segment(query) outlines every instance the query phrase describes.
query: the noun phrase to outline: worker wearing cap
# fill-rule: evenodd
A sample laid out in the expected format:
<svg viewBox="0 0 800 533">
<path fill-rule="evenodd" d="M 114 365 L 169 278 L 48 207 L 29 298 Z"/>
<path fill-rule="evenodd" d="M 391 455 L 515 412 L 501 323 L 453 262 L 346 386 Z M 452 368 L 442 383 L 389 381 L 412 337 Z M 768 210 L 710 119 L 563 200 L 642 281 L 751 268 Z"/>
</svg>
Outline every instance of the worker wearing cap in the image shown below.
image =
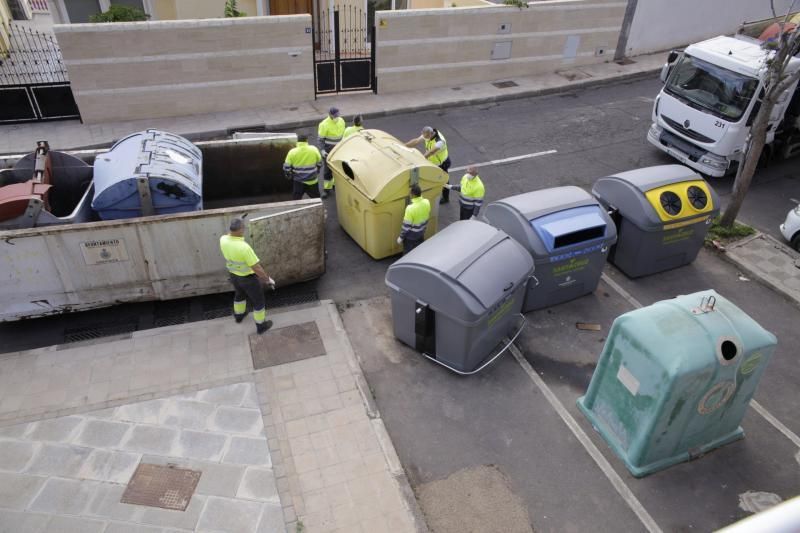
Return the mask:
<svg viewBox="0 0 800 533">
<path fill-rule="evenodd" d="M 246 305 L 249 298 L 253 308 L 253 315 L 256 326 L 257 333 L 262 334 L 272 326 L 272 321 L 266 320 L 265 299 L 262 284 L 274 289 L 275 281 L 264 271 L 259 259 L 251 247 L 244 239 L 244 221 L 240 218 L 235 218 L 230 221 L 229 233 L 220 237 L 220 247 L 222 254 L 225 258 L 230 280 L 235 292 L 233 306 L 235 319 L 237 323 L 241 322 L 247 314 Z"/>
<path fill-rule="evenodd" d="M 298 133 L 296 146 L 288 152 L 283 167 L 284 175 L 293 182 L 292 199 L 297 200 L 301 199 L 304 193 L 313 198 L 320 198 L 318 173 L 322 164 L 322 156 L 316 147 L 308 145 L 308 135 Z"/>
<path fill-rule="evenodd" d="M 460 184 L 456 185 L 446 184 L 445 188 L 452 190 L 460 191 L 460 220 L 466 220 L 477 216 L 482 205 L 485 194 L 484 184 L 478 175 L 476 166 L 470 165 L 461 180 Z"/>
<path fill-rule="evenodd" d="M 447 173 L 451 165 L 446 140 L 444 136 L 436 129 L 430 126 L 427 126 L 422 129 L 421 135 L 407 142 L 405 146 L 413 147 L 423 143 L 425 149 L 424 156 L 430 161 Z M 449 200 L 449 189 L 443 186 L 440 204 L 446 204 Z"/>
<path fill-rule="evenodd" d="M 346 128 L 343 134 L 343 138 L 347 138 L 347 137 L 360 131 L 364 128 L 362 124 L 363 122 L 361 115 L 357 115 L 353 121 L 353 125 Z"/>
<path fill-rule="evenodd" d="M 429 200 L 421 197 L 421 189 L 418 184 L 411 185 L 411 201 L 406 207 L 401 232 L 397 240 L 397 244 L 402 244 L 404 255 L 418 246 L 423 242 L 426 229 L 430 216 L 431 208 Z"/>
<path fill-rule="evenodd" d="M 318 144 L 323 156 L 324 163 L 323 173 L 324 189 L 321 194 L 323 198 L 327 196 L 327 191 L 331 190 L 335 187 L 334 178 L 326 163 L 327 155 L 336 145 L 342 139 L 346 126 L 344 119 L 339 116 L 339 110 L 335 107 L 330 107 L 328 116 L 319 123 L 318 128 Z"/>
</svg>

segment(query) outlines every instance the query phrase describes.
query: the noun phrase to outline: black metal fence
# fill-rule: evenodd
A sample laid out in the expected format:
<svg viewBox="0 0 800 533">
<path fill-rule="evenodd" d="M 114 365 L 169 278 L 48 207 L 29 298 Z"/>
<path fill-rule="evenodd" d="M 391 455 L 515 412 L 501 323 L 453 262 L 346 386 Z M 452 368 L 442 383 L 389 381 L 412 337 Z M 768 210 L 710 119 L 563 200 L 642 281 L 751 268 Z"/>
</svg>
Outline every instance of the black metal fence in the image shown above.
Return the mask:
<svg viewBox="0 0 800 533">
<path fill-rule="evenodd" d="M 57 41 L 53 35 L 28 28 L 11 22 L 2 28 L 9 39 L 8 50 L 0 50 L 0 123 L 7 123 L 79 118 L 79 112 L 71 91 L 68 76 Z"/>
<path fill-rule="evenodd" d="M 375 90 L 374 55 L 374 27 L 368 24 L 368 13 L 354 6 L 344 6 L 333 10 L 322 10 L 314 19 L 313 27 L 315 88 L 317 94 L 367 90 Z"/>
</svg>

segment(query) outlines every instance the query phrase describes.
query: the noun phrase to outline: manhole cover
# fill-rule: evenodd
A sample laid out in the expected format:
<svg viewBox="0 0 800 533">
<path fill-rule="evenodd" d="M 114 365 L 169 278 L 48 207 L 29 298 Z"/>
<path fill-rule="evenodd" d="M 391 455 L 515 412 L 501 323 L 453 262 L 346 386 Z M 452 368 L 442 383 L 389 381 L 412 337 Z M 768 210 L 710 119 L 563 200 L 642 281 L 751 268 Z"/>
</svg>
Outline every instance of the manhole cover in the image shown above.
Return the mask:
<svg viewBox="0 0 800 533">
<path fill-rule="evenodd" d="M 261 335 L 254 334 L 250 335 L 250 344 L 254 368 L 259 369 L 301 360 L 322 355 L 326 353 L 319 331 L 315 322 L 309 322 L 268 331 Z"/>
<path fill-rule="evenodd" d="M 201 472 L 169 465 L 157 465 L 140 463 L 121 498 L 121 503 L 149 506 L 167 509 L 184 511 L 188 505 L 200 478 Z"/>
<path fill-rule="evenodd" d="M 515 82 L 510 80 L 506 81 L 494 82 L 491 84 L 497 88 L 505 88 L 516 87 L 519 85 Z"/>
</svg>

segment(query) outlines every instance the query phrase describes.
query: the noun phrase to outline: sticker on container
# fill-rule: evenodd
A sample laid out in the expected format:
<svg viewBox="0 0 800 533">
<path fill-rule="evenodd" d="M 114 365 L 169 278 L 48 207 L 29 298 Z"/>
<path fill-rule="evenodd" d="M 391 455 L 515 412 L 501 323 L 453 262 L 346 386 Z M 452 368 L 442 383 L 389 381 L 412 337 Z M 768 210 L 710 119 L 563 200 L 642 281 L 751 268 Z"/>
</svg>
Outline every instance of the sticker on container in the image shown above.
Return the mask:
<svg viewBox="0 0 800 533">
<path fill-rule="evenodd" d="M 617 378 L 633 396 L 637 396 L 640 386 L 640 382 L 624 365 L 620 365 L 617 375 Z"/>
<path fill-rule="evenodd" d="M 710 414 L 717 410 L 729 401 L 736 389 L 736 383 L 732 381 L 723 381 L 716 384 L 706 392 L 699 402 L 697 409 L 699 414 L 704 415 Z"/>
<path fill-rule="evenodd" d="M 742 375 L 747 375 L 753 372 L 758 366 L 762 359 L 762 355 L 760 352 L 756 352 L 743 362 L 739 370 Z"/>
<path fill-rule="evenodd" d="M 84 260 L 87 265 L 95 265 L 128 261 L 129 259 L 125 245 L 124 240 L 120 239 L 105 239 L 101 240 L 86 241 L 80 243 L 81 250 Z"/>
</svg>

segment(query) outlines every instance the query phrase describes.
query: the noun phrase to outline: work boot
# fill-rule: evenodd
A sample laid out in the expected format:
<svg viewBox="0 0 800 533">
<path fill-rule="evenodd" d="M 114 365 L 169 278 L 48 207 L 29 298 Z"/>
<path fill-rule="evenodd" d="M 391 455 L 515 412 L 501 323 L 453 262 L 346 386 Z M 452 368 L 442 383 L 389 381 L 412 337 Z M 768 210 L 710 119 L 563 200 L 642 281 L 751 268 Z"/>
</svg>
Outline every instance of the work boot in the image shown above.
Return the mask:
<svg viewBox="0 0 800 533">
<path fill-rule="evenodd" d="M 259 323 L 256 324 L 257 330 L 257 334 L 262 334 L 268 330 L 269 329 L 270 329 L 273 324 L 272 320 L 267 320 L 266 322 L 258 324 Z"/>
<path fill-rule="evenodd" d="M 242 314 L 234 314 L 234 316 L 236 323 L 241 323 L 248 313 L 246 312 Z"/>
</svg>

